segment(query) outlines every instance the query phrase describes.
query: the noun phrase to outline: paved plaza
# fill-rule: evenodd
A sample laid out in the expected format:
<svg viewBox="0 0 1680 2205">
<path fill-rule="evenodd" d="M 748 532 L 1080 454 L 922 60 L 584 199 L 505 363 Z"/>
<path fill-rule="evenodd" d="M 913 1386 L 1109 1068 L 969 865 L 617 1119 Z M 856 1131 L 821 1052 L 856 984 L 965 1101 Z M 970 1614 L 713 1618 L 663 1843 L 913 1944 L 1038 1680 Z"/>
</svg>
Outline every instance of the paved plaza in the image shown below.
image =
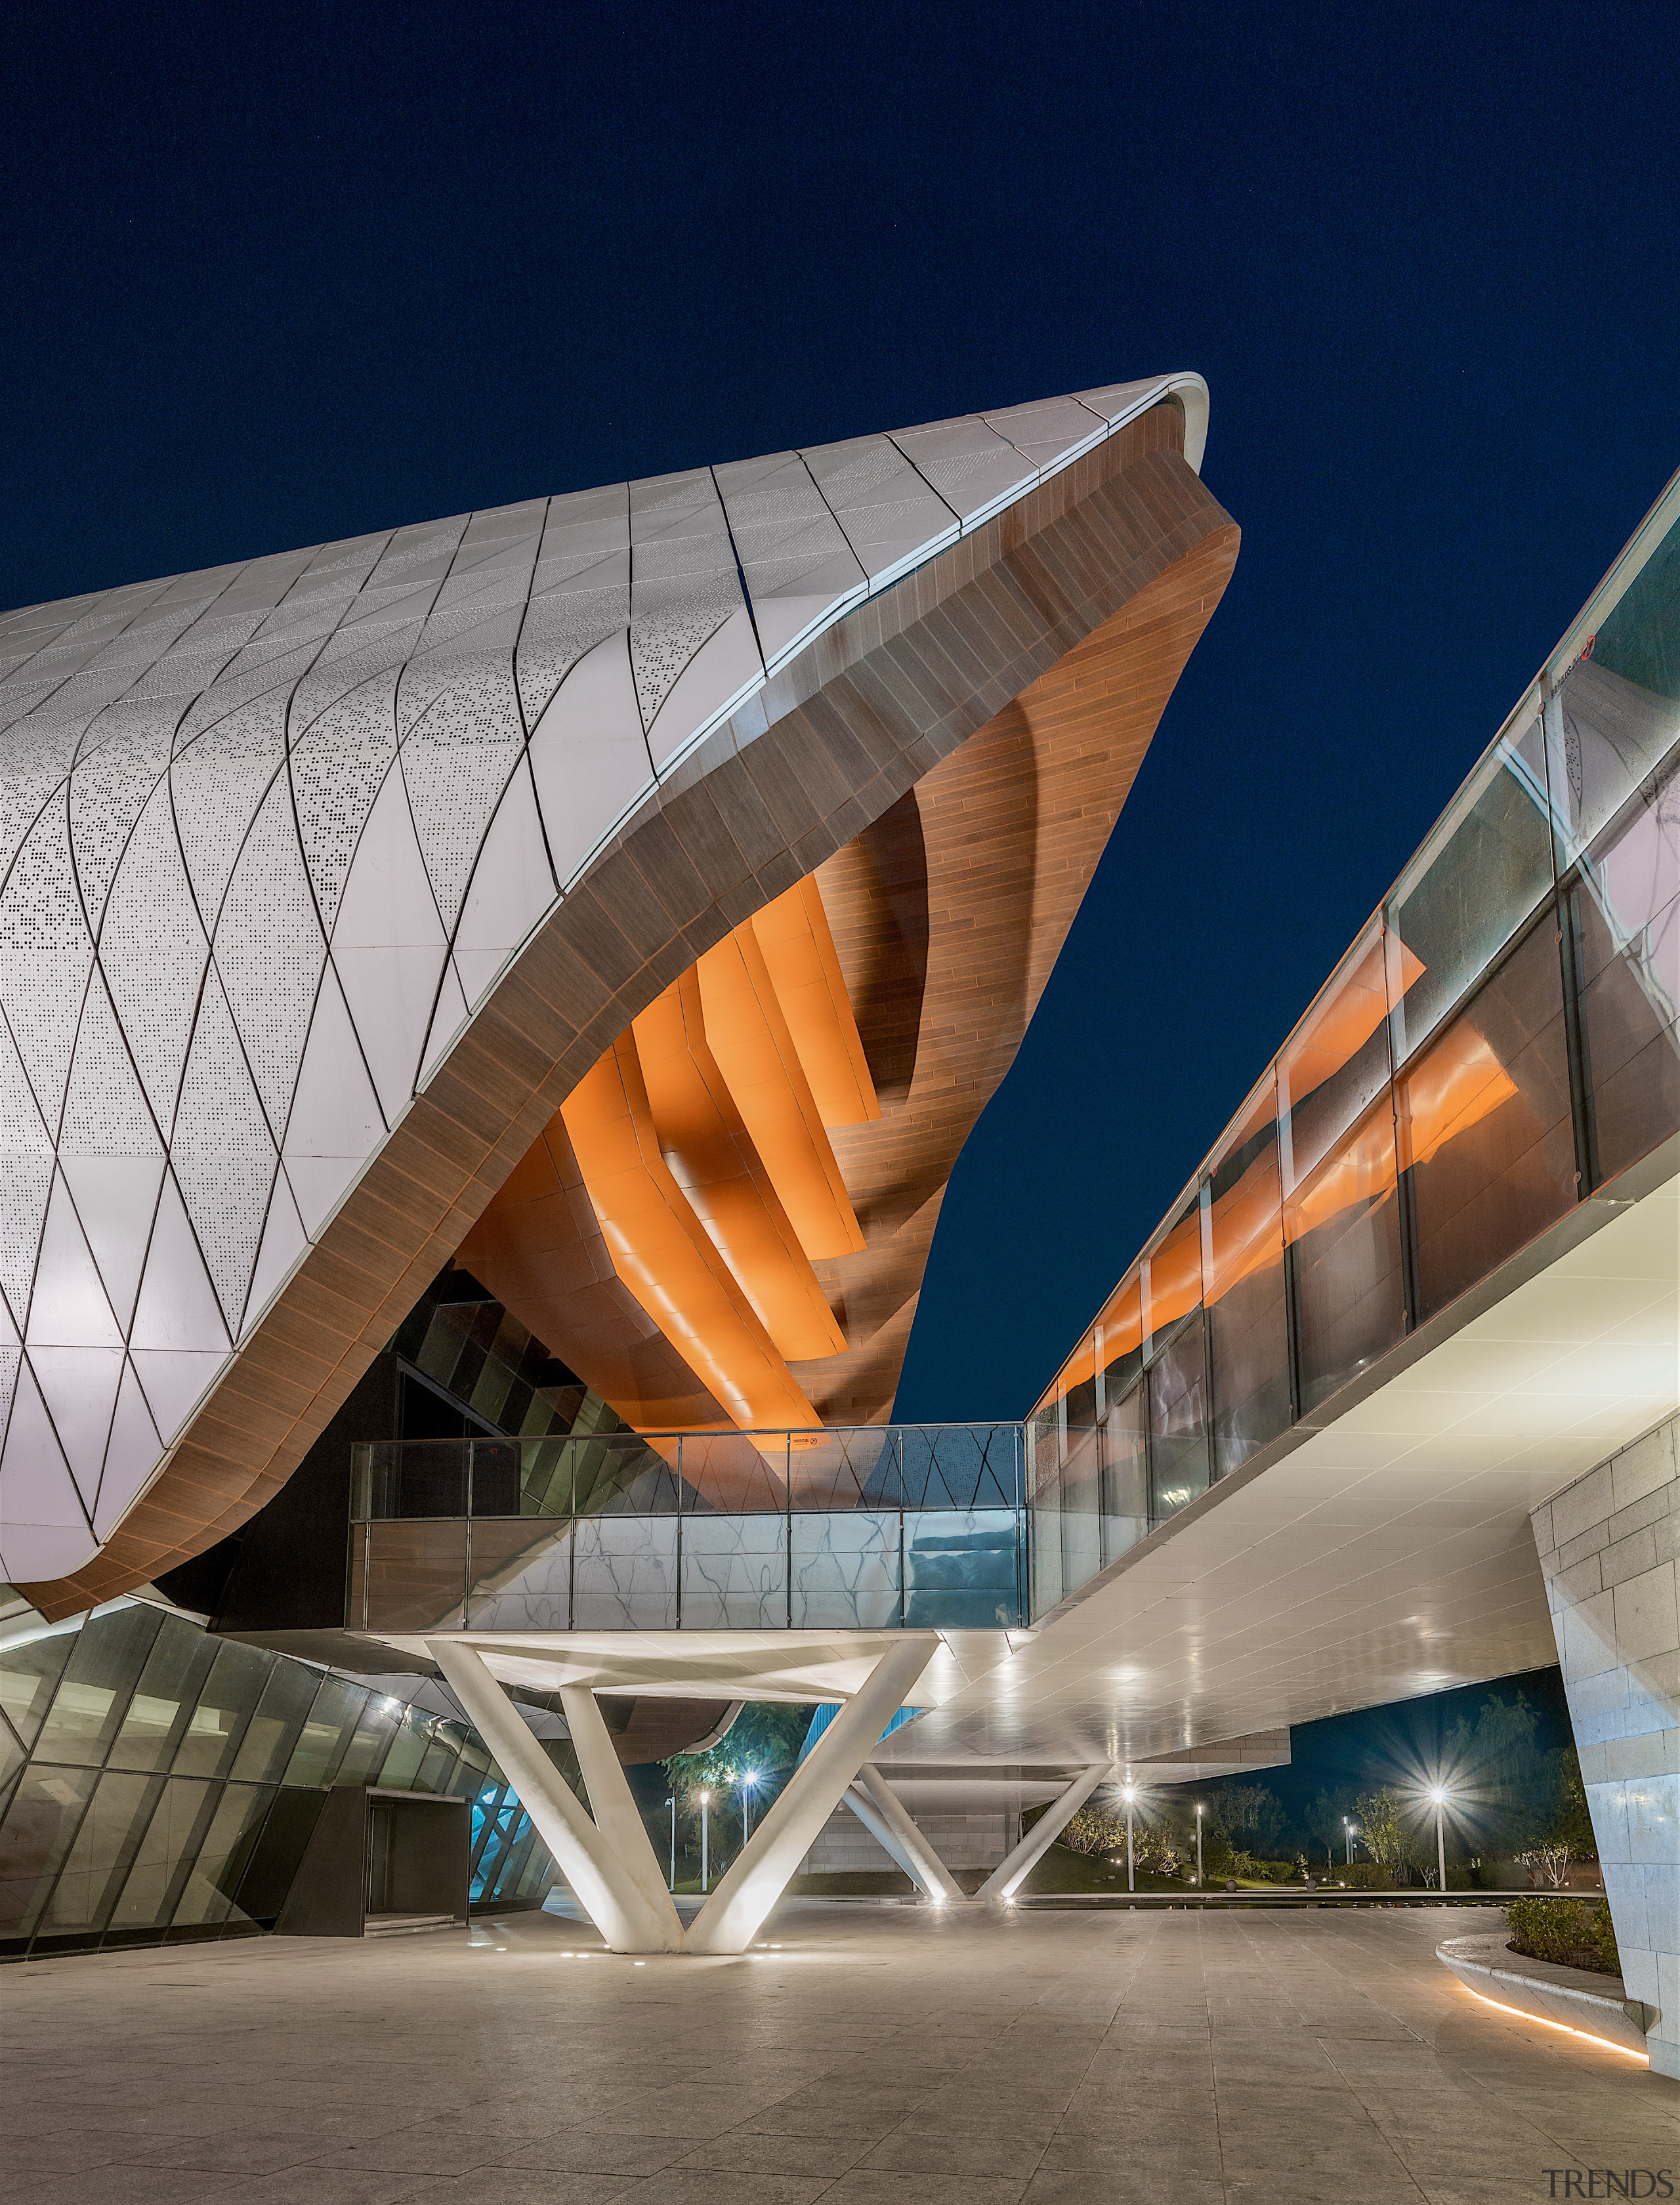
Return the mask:
<svg viewBox="0 0 1680 2205">
<path fill-rule="evenodd" d="M 1438 2205 L 1548 2197 L 1547 2168 L 1680 2168 L 1680 2090 L 1629 2058 L 1480 2005 L 1434 1962 L 1434 1943 L 1485 1918 L 1447 1910 L 1250 1913 L 1032 1911 L 982 1917 L 792 1900 L 773 1915 L 760 1946 L 740 1958 L 622 1958 L 605 1953 L 592 1931 L 553 1912 L 364 1943 L 282 1939 L 59 1960 L 7 1970 L 4 1984 L 7 2205 L 226 2200 L 246 2205 L 375 2205 L 478 2199 L 513 2205 L 1054 2205 L 1062 2201 L 1167 2199 L 1181 2205 L 1270 2205 L 1270 2200 L 1421 2201 Z"/>
</svg>

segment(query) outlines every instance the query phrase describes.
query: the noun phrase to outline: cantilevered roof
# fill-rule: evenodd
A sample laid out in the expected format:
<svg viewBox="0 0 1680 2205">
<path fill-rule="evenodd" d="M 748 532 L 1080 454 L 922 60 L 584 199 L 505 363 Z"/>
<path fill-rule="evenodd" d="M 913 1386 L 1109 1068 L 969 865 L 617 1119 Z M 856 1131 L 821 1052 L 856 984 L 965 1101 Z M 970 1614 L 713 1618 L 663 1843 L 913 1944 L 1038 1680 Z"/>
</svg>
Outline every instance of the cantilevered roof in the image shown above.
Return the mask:
<svg viewBox="0 0 1680 2205">
<path fill-rule="evenodd" d="M 1134 483 L 1121 533 L 1090 515 L 1113 441 L 1172 401 L 1179 472 L 1201 460 L 1206 387 L 1186 374 L 392 531 L 33 608 L 0 620 L 0 1390 L 4 1570 L 69 1607 L 122 1590 L 231 1529 L 277 1489 L 391 1329 L 602 1051 L 686 966 L 830 855 L 1173 561 L 1229 519 Z M 929 620 L 951 629 L 936 665 L 916 639 Z"/>
</svg>

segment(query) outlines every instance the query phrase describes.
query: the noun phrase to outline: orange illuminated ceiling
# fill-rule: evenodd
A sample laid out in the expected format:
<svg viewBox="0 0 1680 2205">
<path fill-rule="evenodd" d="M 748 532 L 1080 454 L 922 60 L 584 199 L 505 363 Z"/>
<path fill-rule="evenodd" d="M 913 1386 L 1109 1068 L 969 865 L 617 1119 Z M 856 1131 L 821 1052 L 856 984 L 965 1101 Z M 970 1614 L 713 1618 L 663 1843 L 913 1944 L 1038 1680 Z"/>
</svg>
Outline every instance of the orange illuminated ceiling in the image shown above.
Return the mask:
<svg viewBox="0 0 1680 2205">
<path fill-rule="evenodd" d="M 634 1427 L 647 1431 L 867 1423 L 889 1416 L 944 1188 L 965 1138 L 1010 1065 L 1178 675 L 1223 591 L 1236 551 L 1236 530 L 1223 519 L 829 859 L 707 951 L 644 1009 L 573 1091 L 461 1245 L 458 1258 Z"/>
</svg>

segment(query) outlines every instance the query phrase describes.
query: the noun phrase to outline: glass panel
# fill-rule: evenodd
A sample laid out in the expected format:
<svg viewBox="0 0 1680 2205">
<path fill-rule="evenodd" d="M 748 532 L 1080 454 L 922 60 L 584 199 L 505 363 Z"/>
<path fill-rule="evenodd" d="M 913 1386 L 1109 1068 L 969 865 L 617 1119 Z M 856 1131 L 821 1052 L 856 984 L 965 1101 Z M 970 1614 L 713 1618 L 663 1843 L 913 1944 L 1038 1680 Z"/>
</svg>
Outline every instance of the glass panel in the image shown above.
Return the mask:
<svg viewBox="0 0 1680 2205">
<path fill-rule="evenodd" d="M 1286 1203 L 1285 1224 L 1294 1287 L 1301 1407 L 1303 1412 L 1321 1403 L 1403 1336 L 1404 1307 L 1392 1105 L 1386 1096 L 1381 1105 Z"/>
<path fill-rule="evenodd" d="M 98 1778 L 92 1769 L 33 1768 L 26 1770 L 19 1780 L 0 1828 L 0 1938 L 15 1939 L 27 1935 L 47 1902 L 60 1867 L 75 1839 L 82 1816 Z"/>
<path fill-rule="evenodd" d="M 176 1617 L 167 1617 L 151 1650 L 109 1757 L 110 1768 L 144 1771 L 167 1769 L 218 1649 L 218 1642 Z"/>
<path fill-rule="evenodd" d="M 1438 1310 L 1489 1272 L 1575 1204 L 1576 1159 L 1560 972 L 1554 927 L 1548 916 L 1499 967 L 1404 1083 L 1399 1092 L 1400 1117 L 1416 1226 L 1419 1321 Z"/>
<path fill-rule="evenodd" d="M 0 1703 L 26 1749 L 31 1746 L 51 1700 L 52 1693 L 74 1648 L 79 1633 L 71 1629 L 9 1647 L 0 1656 Z"/>
<path fill-rule="evenodd" d="M 1593 1102 L 1598 1177 L 1612 1178 L 1680 1125 L 1680 763 L 1644 788 L 1594 846 L 1570 900 L 1586 1058 Z"/>
<path fill-rule="evenodd" d="M 676 1580 L 677 1519 L 673 1516 L 609 1515 L 579 1519 L 576 1524 L 573 1583 L 573 1627 L 579 1630 L 675 1628 L 677 1624 Z"/>
<path fill-rule="evenodd" d="M 1615 817 L 1634 791 L 1656 776 L 1662 762 L 1680 736 L 1680 523 L 1676 523 L 1561 682 L 1546 715 L 1552 802 L 1559 821 L 1560 867 L 1571 863 Z"/>
<path fill-rule="evenodd" d="M 572 1560 L 571 1522 L 526 1519 L 513 1524 L 474 1523 L 472 1551 L 472 1577 L 468 1610 L 469 1625 L 474 1629 L 563 1631 L 569 1627 Z"/>
<path fill-rule="evenodd" d="M 584 1441 L 570 1442 L 575 1508 L 579 1514 L 672 1513 L 679 1505 L 678 1489 L 673 1465 L 650 1442 L 632 1433 L 598 1435 Z M 674 1442 L 665 1441 L 662 1444 L 674 1452 Z"/>
<path fill-rule="evenodd" d="M 1182 1327 L 1168 1348 L 1152 1363 L 1148 1377 L 1153 1518 L 1163 1520 L 1206 1489 L 1208 1483 L 1208 1436 L 1207 1429 L 1204 1324 L 1199 1319 Z"/>
<path fill-rule="evenodd" d="M 370 1526 L 367 1567 L 367 1626 L 376 1630 L 419 1630 L 454 1627 L 460 1615 L 466 1583 L 466 1522 L 463 1519 L 409 1524 L 382 1523 Z"/>
<path fill-rule="evenodd" d="M 1309 1177 L 1388 1081 L 1390 1065 L 1381 925 L 1374 921 L 1346 958 L 1278 1060 L 1282 1174 L 1285 1196 Z"/>
<path fill-rule="evenodd" d="M 274 1790 L 270 1786 L 230 1782 L 224 1786 L 201 1845 L 191 1863 L 171 1921 L 174 1928 L 223 1923 L 231 1917 L 242 1923 L 250 1919 L 234 1905 L 232 1897 L 249 1858 Z"/>
<path fill-rule="evenodd" d="M 754 1441 L 737 1433 L 687 1435 L 681 1440 L 680 1465 L 685 1509 L 727 1513 L 779 1512 L 787 1509 L 787 1435 L 764 1435 Z"/>
<path fill-rule="evenodd" d="M 510 1439 L 476 1439 L 471 1442 L 472 1477 L 471 1501 L 472 1515 L 481 1517 L 517 1517 L 521 1512 L 521 1466 L 519 1441 Z"/>
<path fill-rule="evenodd" d="M 1290 1422 L 1288 1346 L 1275 1091 L 1270 1081 L 1227 1135 L 1215 1159 L 1208 1187 L 1205 1213 L 1208 1315 L 1214 1420 L 1215 1473 L 1222 1476 L 1287 1429 Z"/>
<path fill-rule="evenodd" d="M 407 1441 L 399 1446 L 376 1446 L 372 1452 L 375 1477 L 383 1465 L 386 1471 L 377 1513 L 385 1517 L 407 1519 L 459 1518 L 466 1513 L 467 1476 L 471 1442 L 460 1439 Z"/>
<path fill-rule="evenodd" d="M 808 1512 L 837 1510 L 875 1505 L 899 1506 L 901 1497 L 901 1466 L 891 1428 L 874 1426 L 863 1428 L 836 1428 L 822 1433 L 793 1435 L 788 1471 L 793 1510 Z"/>
<path fill-rule="evenodd" d="M 1036 1618 L 1057 1604 L 1062 1596 L 1062 1563 L 1060 1525 L 1061 1456 L 1063 1447 L 1060 1403 L 1036 1415 L 1029 1429 L 1030 1469 L 1029 1545 L 1031 1612 Z"/>
<path fill-rule="evenodd" d="M 1158 1352 L 1168 1339 L 1199 1310 L 1202 1298 L 1201 1227 L 1198 1198 L 1193 1192 L 1142 1264 L 1145 1341 L 1151 1354 Z"/>
<path fill-rule="evenodd" d="M 1388 959 L 1395 1059 L 1401 1061 L 1416 1049 L 1475 983 L 1552 887 L 1552 866 L 1542 741 L 1538 712 L 1529 707 L 1485 757 L 1401 879 L 1388 904 Z"/>
<path fill-rule="evenodd" d="M 282 1780 L 293 1786 L 322 1786 L 331 1785 L 340 1759 L 368 1703 L 367 1690 L 344 1679 L 329 1676 L 323 1679 Z"/>
<path fill-rule="evenodd" d="M 1111 1405 L 1101 1434 L 1103 1453 L 1101 1499 L 1102 1560 L 1106 1565 L 1146 1536 L 1149 1528 L 1146 1393 L 1141 1383 Z"/>
<path fill-rule="evenodd" d="M 896 1496 L 887 1477 L 881 1474 L 870 1480 L 870 1500 L 899 1497 L 905 1507 L 969 1509 L 1017 1506 L 1018 1481 L 1017 1428 L 1012 1424 L 994 1426 L 898 1427 L 891 1432 L 898 1459 Z"/>
<path fill-rule="evenodd" d="M 411 1789 L 430 1744 L 430 1719 L 413 1707 L 403 1708 L 390 1749 L 378 1772 L 377 1782 L 382 1788 Z"/>
<path fill-rule="evenodd" d="M 211 1782 L 174 1777 L 163 1784 L 163 1795 L 150 1820 L 109 1927 L 114 1930 L 161 1928 L 169 1923 L 192 1860 L 197 1853 L 222 1788 Z"/>
<path fill-rule="evenodd" d="M 374 1780 L 374 1774 L 395 1738 L 401 1703 L 375 1691 L 371 1696 L 334 1780 L 339 1786 L 367 1784 Z"/>
<path fill-rule="evenodd" d="M 1062 1554 L 1061 1588 L 1064 1596 L 1086 1583 L 1102 1566 L 1100 1509 L 1101 1435 L 1093 1425 L 1069 1431 L 1067 1457 L 1060 1476 L 1060 1531 Z"/>
<path fill-rule="evenodd" d="M 131 1694 L 163 1620 L 160 1610 L 138 1604 L 92 1619 L 81 1630 L 34 1748 L 36 1758 L 56 1763 L 99 1765 L 120 1727 Z"/>
<path fill-rule="evenodd" d="M 88 1935 L 103 1929 L 135 1855 L 163 1781 L 156 1777 L 106 1773 L 101 1779 L 91 1805 L 87 1809 L 37 1929 L 37 1936 Z"/>
<path fill-rule="evenodd" d="M 794 1514 L 791 1519 L 793 1584 L 792 1620 L 793 1627 L 880 1628 L 895 1626 L 899 1620 L 899 1549 L 901 1519 L 897 1510 L 878 1513 L 853 1510 L 824 1514 Z"/>
<path fill-rule="evenodd" d="M 787 1616 L 787 1519 L 781 1514 L 737 1516 L 695 1516 L 683 1519 L 681 1550 L 682 1590 L 681 1620 L 684 1628 L 782 1629 Z"/>
<path fill-rule="evenodd" d="M 1096 1353 L 1102 1372 L 1101 1393 L 1105 1404 L 1127 1391 L 1142 1370 L 1143 1343 L 1140 1273 L 1135 1271 L 1117 1288 L 1099 1320 L 1096 1329 Z"/>
<path fill-rule="evenodd" d="M 259 1700 L 276 1657 L 251 1648 L 224 1643 L 219 1649 L 197 1705 L 193 1710 L 172 1765 L 174 1774 L 217 1777 L 228 1774 L 250 1715 Z"/>
<path fill-rule="evenodd" d="M 236 1779 L 255 1782 L 280 1780 L 315 1697 L 318 1679 L 317 1673 L 300 1663 L 283 1660 L 276 1663 L 246 1732 L 230 1774 Z"/>
<path fill-rule="evenodd" d="M 905 1527 L 905 1621 L 911 1627 L 937 1629 L 992 1628 L 1018 1623 L 1018 1521 L 1012 1509 L 972 1512 L 926 1512 L 906 1517 Z"/>
</svg>

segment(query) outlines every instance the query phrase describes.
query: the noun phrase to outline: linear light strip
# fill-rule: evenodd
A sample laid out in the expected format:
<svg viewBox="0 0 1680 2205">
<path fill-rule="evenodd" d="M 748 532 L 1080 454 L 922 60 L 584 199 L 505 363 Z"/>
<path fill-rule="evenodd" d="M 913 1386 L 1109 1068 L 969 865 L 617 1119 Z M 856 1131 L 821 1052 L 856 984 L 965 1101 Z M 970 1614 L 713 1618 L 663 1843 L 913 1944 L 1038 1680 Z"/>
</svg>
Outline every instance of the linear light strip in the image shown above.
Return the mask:
<svg viewBox="0 0 1680 2205">
<path fill-rule="evenodd" d="M 1576 2036 L 1630 2058 L 1649 2064 L 1649 2055 L 1599 2036 L 1493 2000 L 1466 1984 L 1464 1988 L 1481 2001 L 1498 2010 Z"/>
</svg>

